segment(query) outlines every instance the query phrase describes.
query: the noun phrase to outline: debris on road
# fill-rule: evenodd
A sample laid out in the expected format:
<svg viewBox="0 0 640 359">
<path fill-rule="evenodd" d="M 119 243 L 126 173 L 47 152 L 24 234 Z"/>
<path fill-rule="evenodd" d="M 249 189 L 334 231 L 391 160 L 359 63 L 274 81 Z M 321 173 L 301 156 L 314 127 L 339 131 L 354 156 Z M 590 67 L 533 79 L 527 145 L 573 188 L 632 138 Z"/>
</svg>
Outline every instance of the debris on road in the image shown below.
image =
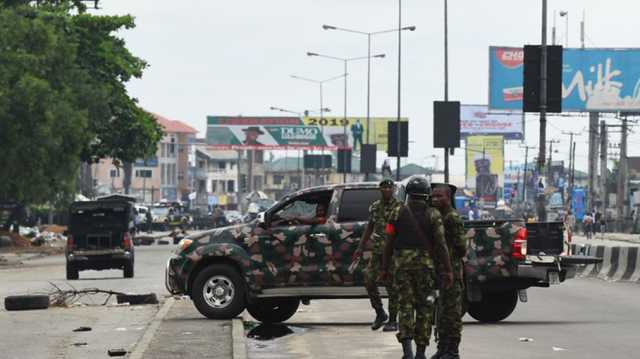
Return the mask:
<svg viewBox="0 0 640 359">
<path fill-rule="evenodd" d="M 48 295 L 19 295 L 15 296 L 6 296 L 4 302 L 6 311 L 26 310 L 47 309 L 49 306 L 49 301 L 50 299 Z"/>
<path fill-rule="evenodd" d="M 519 338 L 519 341 L 522 342 L 534 342 L 534 340 L 535 339 L 526 337 L 523 337 Z"/>
<path fill-rule="evenodd" d="M 118 294 L 116 297 L 118 303 L 128 303 L 131 305 L 154 304 L 158 304 L 159 302 L 157 297 L 155 293 L 150 293 L 148 294 Z"/>
<path fill-rule="evenodd" d="M 79 327 L 73 330 L 73 332 L 87 332 L 92 330 L 92 328 L 91 327 L 81 326 L 83 327 Z"/>
<path fill-rule="evenodd" d="M 85 342 L 76 342 L 78 343 L 73 343 L 74 346 L 78 347 L 82 346 L 86 346 L 89 344 Z"/>
<path fill-rule="evenodd" d="M 109 349 L 108 351 L 108 355 L 112 357 L 117 356 L 123 356 L 127 354 L 127 352 L 126 350 L 121 348 L 116 348 L 118 349 Z"/>
<path fill-rule="evenodd" d="M 568 350 L 560 347 L 552 347 L 553 351 L 565 351 Z"/>
</svg>

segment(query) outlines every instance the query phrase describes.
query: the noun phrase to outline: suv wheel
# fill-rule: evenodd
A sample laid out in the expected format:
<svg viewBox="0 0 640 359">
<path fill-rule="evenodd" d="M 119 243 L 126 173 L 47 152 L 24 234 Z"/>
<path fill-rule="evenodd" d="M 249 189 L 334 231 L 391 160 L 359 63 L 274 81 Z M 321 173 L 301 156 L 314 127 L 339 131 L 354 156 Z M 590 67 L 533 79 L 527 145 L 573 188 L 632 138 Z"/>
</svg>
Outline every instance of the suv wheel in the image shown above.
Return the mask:
<svg viewBox="0 0 640 359">
<path fill-rule="evenodd" d="M 295 298 L 270 298 L 266 299 L 258 299 L 247 307 L 248 312 L 256 319 L 264 323 L 278 323 L 286 321 L 296 313 L 300 303 L 299 299 Z"/>
<path fill-rule="evenodd" d="M 77 268 L 71 263 L 67 262 L 66 265 L 66 279 L 69 280 L 77 280 L 79 277 L 79 272 Z"/>
<path fill-rule="evenodd" d="M 498 322 L 508 317 L 515 309 L 518 299 L 517 290 L 508 290 L 510 291 L 492 292 L 482 291 L 482 300 L 479 302 L 472 302 L 468 303 L 467 309 L 470 316 L 481 322 Z"/>
<path fill-rule="evenodd" d="M 123 273 L 124 278 L 133 278 L 134 276 L 134 263 L 133 259 L 124 264 Z"/>
<path fill-rule="evenodd" d="M 196 276 L 191 293 L 192 299 L 199 312 L 208 318 L 213 319 L 230 319 L 237 316 L 245 309 L 246 301 L 246 293 L 245 284 L 241 276 L 232 266 L 224 264 L 214 264 L 205 268 Z"/>
</svg>

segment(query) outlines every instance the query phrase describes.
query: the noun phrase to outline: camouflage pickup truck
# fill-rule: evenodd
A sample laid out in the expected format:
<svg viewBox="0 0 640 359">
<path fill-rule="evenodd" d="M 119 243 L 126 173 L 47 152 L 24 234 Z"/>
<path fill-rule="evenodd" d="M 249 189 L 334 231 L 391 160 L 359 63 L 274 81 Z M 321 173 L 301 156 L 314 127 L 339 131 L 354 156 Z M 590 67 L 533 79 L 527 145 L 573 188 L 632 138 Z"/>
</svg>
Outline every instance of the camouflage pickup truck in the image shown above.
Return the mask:
<svg viewBox="0 0 640 359">
<path fill-rule="evenodd" d="M 186 238 L 179 243 L 174 256 L 168 260 L 165 278 L 167 290 L 173 294 L 188 294 L 201 314 L 212 319 L 233 318 L 246 308 L 253 317 L 262 322 L 282 322 L 294 315 L 300 303 L 307 304 L 313 299 L 368 298 L 364 287 L 363 268 L 371 252 L 364 252 L 362 262 L 352 262 L 352 256 L 366 226 L 370 204 L 381 197 L 376 183 L 362 183 L 318 187 L 301 190 L 285 197 L 252 222 L 242 225 L 219 228 Z M 563 232 L 561 223 L 525 224 L 511 221 L 483 222 L 466 222 L 469 249 L 465 265 L 467 310 L 472 317 L 480 321 L 494 322 L 509 317 L 519 300 L 526 301 L 526 289 L 530 287 L 545 287 L 563 281 L 575 275 L 575 265 L 589 263 L 593 258 L 563 256 Z M 313 217 L 318 206 L 326 208 L 326 222 L 313 225 L 302 224 L 290 218 Z M 403 200 L 403 184 L 400 183 L 396 196 Z"/>
</svg>

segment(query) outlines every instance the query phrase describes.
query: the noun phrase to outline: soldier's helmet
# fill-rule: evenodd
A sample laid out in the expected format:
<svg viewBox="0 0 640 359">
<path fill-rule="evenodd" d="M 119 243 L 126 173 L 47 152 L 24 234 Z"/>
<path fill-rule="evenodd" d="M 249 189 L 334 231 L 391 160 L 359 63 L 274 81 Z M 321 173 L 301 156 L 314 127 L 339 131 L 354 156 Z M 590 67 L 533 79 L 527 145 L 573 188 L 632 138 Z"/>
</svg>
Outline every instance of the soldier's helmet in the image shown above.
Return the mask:
<svg viewBox="0 0 640 359">
<path fill-rule="evenodd" d="M 408 182 L 406 186 L 406 193 L 411 196 L 422 197 L 429 197 L 431 194 L 431 187 L 430 183 L 428 179 L 424 177 L 420 177 L 416 176 L 418 177 L 411 178 Z"/>
<path fill-rule="evenodd" d="M 390 179 L 384 179 L 379 183 L 379 187 L 382 188 L 387 188 L 392 187 L 394 186 L 394 182 Z"/>
</svg>

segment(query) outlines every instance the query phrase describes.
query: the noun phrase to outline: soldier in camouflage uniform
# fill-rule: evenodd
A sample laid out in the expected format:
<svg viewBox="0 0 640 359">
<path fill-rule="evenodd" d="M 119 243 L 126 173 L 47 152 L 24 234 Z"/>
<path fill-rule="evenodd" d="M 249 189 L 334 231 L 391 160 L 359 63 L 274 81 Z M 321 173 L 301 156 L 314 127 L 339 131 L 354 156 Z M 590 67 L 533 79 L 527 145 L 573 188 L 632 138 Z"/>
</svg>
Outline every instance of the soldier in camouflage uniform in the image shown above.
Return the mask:
<svg viewBox="0 0 640 359">
<path fill-rule="evenodd" d="M 389 316 L 385 313 L 378 289 L 380 272 L 382 263 L 384 244 L 386 236 L 385 231 L 389 216 L 401 205 L 399 201 L 393 197 L 394 184 L 392 180 L 387 179 L 380 182 L 379 187 L 382 195 L 382 199 L 376 201 L 369 207 L 369 219 L 368 224 L 358 247 L 354 254 L 353 258 L 354 262 L 360 258 L 369 240 L 372 240 L 372 254 L 365 271 L 365 285 L 372 306 L 376 312 L 376 317 L 371 327 L 373 331 L 379 329 L 388 317 L 388 321 L 384 326 L 383 331 L 397 331 L 397 297 L 395 294 L 392 278 L 383 283 L 386 288 L 388 296 L 388 304 Z"/>
<path fill-rule="evenodd" d="M 399 303 L 399 330 L 397 337 L 403 348 L 403 359 L 413 359 L 412 340 L 416 342 L 416 359 L 426 359 L 425 352 L 431 333 L 436 275 L 447 289 L 453 281 L 453 276 L 445 239 L 441 215 L 437 210 L 430 208 L 427 200 L 430 193 L 430 185 L 424 177 L 416 177 L 409 181 L 406 188 L 408 196 L 407 204 L 400 207 L 392 215 L 386 230 L 388 237 L 385 247 L 383 266 L 383 278 L 389 275 L 390 262 L 392 258 L 396 269 L 394 274 Z"/>
<path fill-rule="evenodd" d="M 446 240 L 454 276 L 453 285 L 447 289 L 441 288 L 438 304 L 438 313 L 436 326 L 439 338 L 437 353 L 430 359 L 460 359 L 458 348 L 461 339 L 463 308 L 463 297 L 464 291 L 462 259 L 466 256 L 467 244 L 464 233 L 464 225 L 456 210 L 451 206 L 451 188 L 447 185 L 440 185 L 433 190 L 432 199 L 432 206 L 438 209 L 443 218 Z"/>
</svg>

